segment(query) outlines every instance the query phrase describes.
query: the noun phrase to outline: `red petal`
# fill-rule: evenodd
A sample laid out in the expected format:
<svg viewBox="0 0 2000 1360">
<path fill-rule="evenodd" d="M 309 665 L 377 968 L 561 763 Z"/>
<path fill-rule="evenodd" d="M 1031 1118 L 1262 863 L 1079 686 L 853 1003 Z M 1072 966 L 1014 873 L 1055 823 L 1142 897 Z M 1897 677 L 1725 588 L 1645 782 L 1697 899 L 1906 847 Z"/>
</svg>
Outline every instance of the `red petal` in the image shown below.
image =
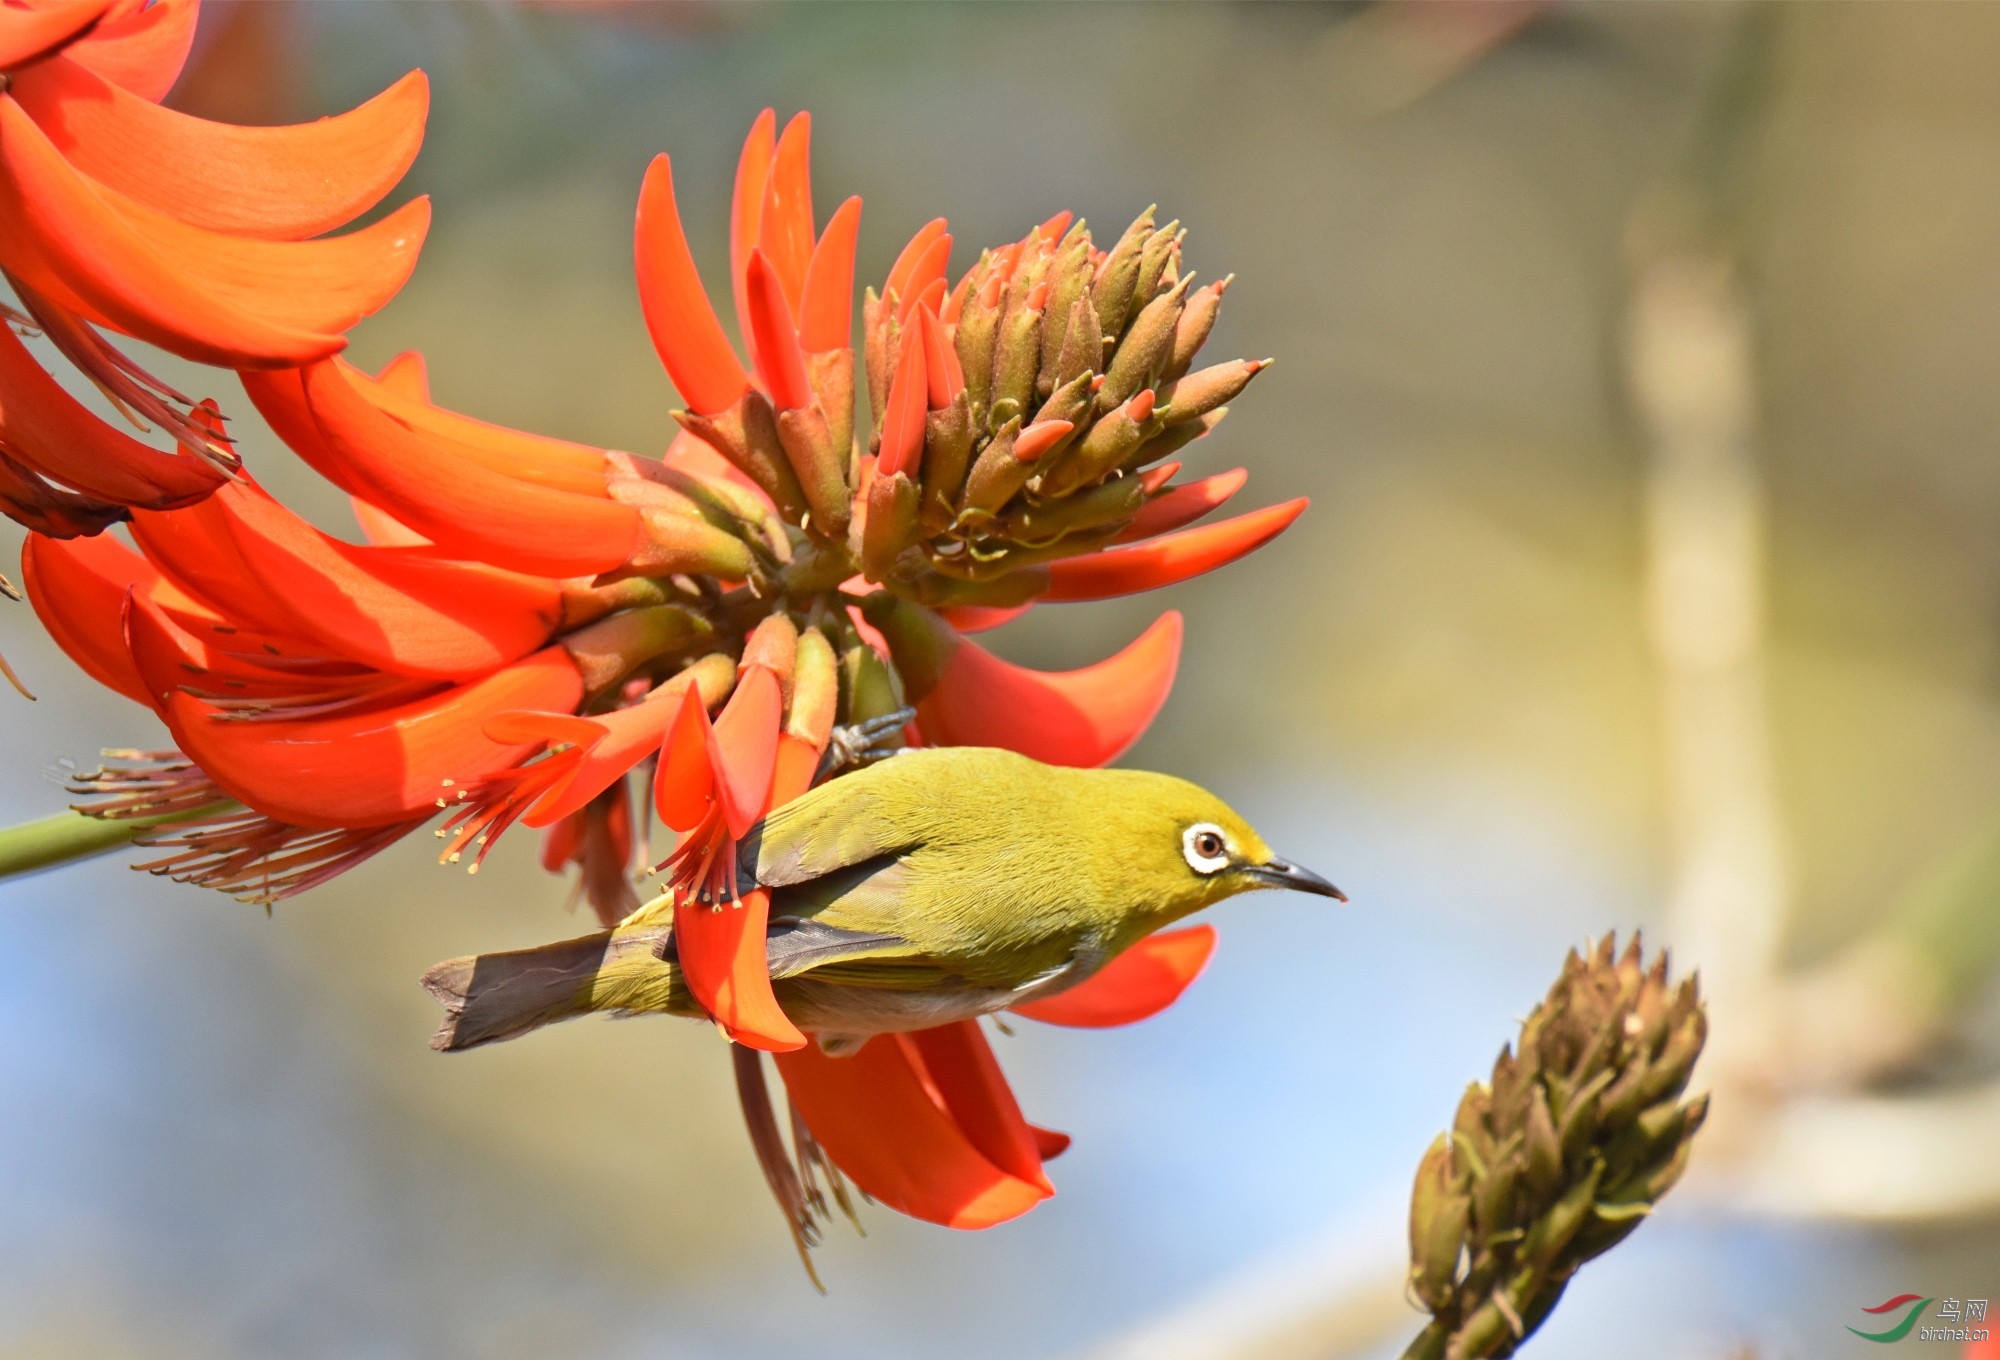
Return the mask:
<svg viewBox="0 0 2000 1360">
<path fill-rule="evenodd" d="M 1247 469 L 1237 468 L 1168 489 L 1145 503 L 1114 542 L 1125 543 L 1145 539 L 1180 528 L 1201 518 L 1229 500 L 1247 482 Z"/>
<path fill-rule="evenodd" d="M 143 228 L 134 219 L 148 211 L 127 200 L 115 207 L 108 194 L 72 171 L 16 101 L 0 95 L 0 257 L 11 268 L 23 268 L 37 283 L 52 280 L 60 287 L 56 301 L 72 294 L 86 304 L 85 310 L 138 337 L 197 361 L 231 367 L 306 363 L 340 349 L 345 342 L 338 334 L 314 331 L 250 311 L 240 305 L 241 291 L 219 287 L 214 268 L 206 274 L 156 247 L 148 232 L 163 221 L 157 213 Z M 214 234 L 168 227 L 162 231 L 182 247 Z M 229 243 L 205 251 L 210 266 L 223 265 Z M 242 237 L 219 239 L 241 245 Z"/>
<path fill-rule="evenodd" d="M 1067 437 L 1074 428 L 1073 421 L 1052 418 L 1037 421 L 1025 427 L 1017 438 L 1014 453 L 1019 462 L 1033 462 Z"/>
<path fill-rule="evenodd" d="M 1030 1130 L 1035 1140 L 1038 1153 L 1044 1162 L 1055 1159 L 1071 1146 L 1072 1138 L 1065 1133 L 1031 1125 Z"/>
<path fill-rule="evenodd" d="M 761 666 L 747 666 L 714 725 L 714 748 L 716 755 L 716 788 L 730 836 L 740 839 L 763 814 L 771 789 L 782 717 L 782 692 L 777 677 Z"/>
<path fill-rule="evenodd" d="M 81 40 L 63 54 L 139 97 L 157 102 L 164 97 L 180 75 L 193 41 L 198 13 L 198 0 L 156 0 L 142 8 L 128 7 L 122 15 L 109 16 Z"/>
<path fill-rule="evenodd" d="M 332 653 L 393 673 L 443 679 L 471 679 L 529 654 L 547 643 L 561 615 L 561 591 L 553 581 L 391 548 L 355 547 L 327 537 L 260 491 L 234 484 L 217 494 L 218 505 L 244 563 L 259 580 L 278 583 L 277 599 L 291 612 L 296 633 L 320 640 Z"/>
<path fill-rule="evenodd" d="M 123 504 L 162 510 L 203 498 L 224 482 L 224 474 L 215 466 L 187 454 L 156 450 L 134 439 L 96 417 L 57 383 L 35 360 L 10 327 L 0 324 L 0 434 L 16 456 L 47 476 L 88 495 Z"/>
<path fill-rule="evenodd" d="M 276 584 L 251 569 L 237 545 L 222 507 L 211 498 L 203 503 L 170 512 L 135 511 L 130 530 L 147 558 L 180 588 L 233 626 L 291 639 L 299 637 L 296 616 L 271 587 Z"/>
<path fill-rule="evenodd" d="M 671 829 L 684 834 L 695 829 L 708 814 L 715 782 L 715 769 L 712 754 L 714 742 L 705 699 L 692 687 L 686 692 L 662 743 L 655 782 L 655 807 L 662 822 Z"/>
<path fill-rule="evenodd" d="M 761 250 L 752 252 L 746 285 L 749 324 L 760 377 L 774 407 L 781 411 L 797 410 L 812 403 L 812 393 L 789 306 L 783 294 L 776 270 Z"/>
<path fill-rule="evenodd" d="M 416 402 L 429 404 L 431 400 L 426 361 L 418 350 L 405 350 L 392 357 L 375 376 L 374 380 L 385 392 Z"/>
<path fill-rule="evenodd" d="M 504 427 L 433 405 L 428 396 L 401 390 L 410 383 L 389 381 L 386 368 L 382 379 L 372 378 L 342 359 L 336 361 L 343 376 L 375 406 L 424 436 L 445 442 L 453 453 L 515 479 L 551 489 L 599 498 L 608 497 L 606 455 L 603 449 Z M 410 355 L 418 362 L 417 382 L 423 381 L 421 356 Z"/>
<path fill-rule="evenodd" d="M 1299 498 L 1208 526 L 1185 530 L 1141 543 L 1050 563 L 1050 587 L 1041 598 L 1049 602 L 1071 602 L 1104 599 L 1174 584 L 1232 562 L 1270 541 L 1292 523 L 1309 505 L 1307 498 Z"/>
<path fill-rule="evenodd" d="M 427 437 L 376 409 L 333 364 L 318 364 L 297 374 L 242 375 L 245 389 L 279 435 L 311 466 L 350 494 L 359 495 L 452 554 L 535 575 L 565 577 L 598 573 L 623 565 L 641 540 L 638 512 L 614 501 L 549 489 L 496 472 L 459 453 L 459 444 Z"/>
<path fill-rule="evenodd" d="M 894 294 L 906 300 L 911 294 L 909 283 L 916 265 L 945 232 L 948 225 L 946 218 L 937 218 L 926 224 L 912 237 L 892 267 L 884 287 L 883 298 Z"/>
<path fill-rule="evenodd" d="M 271 669 L 245 653 L 257 647 L 255 636 L 195 620 L 178 620 L 134 590 L 129 592 L 121 616 L 124 643 L 143 685 L 148 703 L 163 715 L 173 696 L 187 687 L 196 689 L 205 700 L 223 696 L 233 699 L 306 702 L 317 709 L 331 703 L 347 714 L 374 710 L 435 691 L 432 685 L 345 666 L 332 674 L 327 662 L 296 670 Z"/>
<path fill-rule="evenodd" d="M 210 706 L 183 693 L 172 697 L 165 716 L 180 748 L 232 796 L 276 819 L 305 827 L 360 827 L 385 825 L 427 813 L 454 790 L 507 768 L 520 757 L 523 748 L 492 742 L 481 730 L 488 719 L 511 708 L 573 709 L 583 696 L 582 680 L 562 647 L 552 647 L 483 679 L 386 710 L 356 715 L 285 721 L 217 721 Z"/>
<path fill-rule="evenodd" d="M 1011 1007 L 1014 1012 L 1046 1023 L 1072 1027 L 1101 1028 L 1130 1024 L 1149 1017 L 1171 1006 L 1207 966 L 1216 944 L 1216 929 L 1206 924 L 1150 935 L 1131 946 L 1086 981 L 1056 995 Z"/>
<path fill-rule="evenodd" d="M 968 1019 L 908 1035 L 949 1114 L 981 1155 L 1003 1171 L 1053 1194 L 1032 1133 L 977 1020 Z"/>
<path fill-rule="evenodd" d="M 970 605 L 949 606 L 940 611 L 941 617 L 960 635 L 970 635 L 992 630 L 1028 612 L 1033 606 L 1033 601 L 1019 605 L 1002 607 Z"/>
<path fill-rule="evenodd" d="M 768 107 L 756 117 L 740 154 L 732 193 L 730 236 L 730 275 L 737 318 L 753 363 L 756 358 L 751 332 L 746 284 L 750 255 L 758 244 L 775 144 L 775 113 Z"/>
<path fill-rule="evenodd" d="M 902 353 L 885 402 L 886 409 L 882 420 L 880 449 L 875 466 L 876 477 L 886 477 L 902 472 L 914 478 L 918 472 L 924 443 L 927 388 L 926 365 L 923 345 L 907 342 L 902 348 Z"/>
<path fill-rule="evenodd" d="M 963 1229 L 983 1228 L 1020 1216 L 1048 1195 L 1039 1185 L 1005 1173 L 982 1155 L 943 1107 L 906 1037 L 886 1034 L 872 1039 L 851 1057 L 829 1058 L 813 1046 L 778 1055 L 776 1061 L 793 1104 L 829 1156 L 869 1196 L 895 1210 L 924 1220 Z"/>
<path fill-rule="evenodd" d="M 665 684 L 640 703 L 589 718 L 550 714 L 504 714 L 486 726 L 487 736 L 505 742 L 557 739 L 575 744 L 581 753 L 573 771 L 548 789 L 521 819 L 531 827 L 547 826 L 577 811 L 647 756 L 658 750 L 686 700 L 694 678 L 686 672 Z M 697 706 L 705 708 L 705 704 L 722 696 L 703 693 Z"/>
<path fill-rule="evenodd" d="M 835 211 L 812 254 L 806 277 L 800 311 L 800 341 L 807 354 L 846 349 L 851 343 L 852 296 L 855 252 L 863 200 L 851 196 Z"/>
<path fill-rule="evenodd" d="M 109 0 L 60 0 L 38 8 L 24 8 L 13 5 L 0 6 L 0 69 L 9 70 L 68 41 L 95 23 L 109 6 Z"/>
<path fill-rule="evenodd" d="M 350 505 L 357 523 L 366 541 L 376 546 L 395 547 L 429 546 L 430 540 L 403 525 L 387 513 L 361 497 L 349 496 Z"/>
<path fill-rule="evenodd" d="M 683 400 L 697 413 L 710 414 L 730 408 L 750 383 L 712 308 L 685 238 L 673 192 L 670 160 L 664 153 L 653 160 L 642 184 L 635 225 L 635 257 L 638 290 L 646 323 L 657 353 Z"/>
<path fill-rule="evenodd" d="M 931 309 L 922 309 L 919 313 L 925 359 L 928 405 L 931 410 L 940 410 L 950 407 L 958 395 L 965 390 L 965 381 L 955 345 L 946 337 L 943 324 Z"/>
<path fill-rule="evenodd" d="M 912 315 L 918 312 L 938 313 L 945 297 L 946 281 L 942 273 L 942 262 L 939 263 L 939 273 L 903 303 L 899 318 L 907 324 Z M 945 236 L 938 244 L 948 253 L 950 238 Z"/>
<path fill-rule="evenodd" d="M 761 1051 L 782 1052 L 803 1048 L 807 1040 L 780 1008 L 773 993 L 766 958 L 766 929 L 769 913 L 769 894 L 760 888 L 745 895 L 737 905 L 712 906 L 695 901 L 677 903 L 674 912 L 673 939 L 682 974 L 694 997 L 733 1041 Z"/>
<path fill-rule="evenodd" d="M 586 814 L 581 809 L 549 827 L 545 834 L 538 861 L 546 872 L 559 873 L 576 857 L 582 843 L 586 824 Z"/>
<path fill-rule="evenodd" d="M 1181 615 L 1170 610 L 1122 651 L 1094 665 L 1070 672 L 1044 673 L 1007 663 L 970 641 L 959 640 L 935 687 L 917 703 L 917 724 L 927 742 L 934 745 L 994 746 L 1014 750 L 1050 764 L 1094 768 L 1116 759 L 1138 739 L 1164 704 L 1176 671 L 1182 635 Z"/>
<path fill-rule="evenodd" d="M 36 614 L 57 645 L 91 678 L 131 699 L 150 706 L 149 694 L 124 644 L 120 616 L 127 589 L 134 585 L 149 592 L 161 579 L 150 564 L 108 534 L 60 541 L 30 532 L 23 543 L 22 562 L 25 592 Z"/>
<path fill-rule="evenodd" d="M 219 233 L 193 226 L 106 188 L 97 191 L 156 252 L 162 262 L 220 301 L 262 321 L 308 333 L 341 334 L 394 298 L 415 267 L 430 221 L 428 198 L 412 200 L 368 226 L 344 235 L 299 241 L 279 241 Z M 201 331 L 187 328 L 194 342 L 201 343 Z"/>
<path fill-rule="evenodd" d="M 408 170 L 422 141 L 428 98 L 426 77 L 414 71 L 380 95 L 345 114 L 288 127 L 244 127 L 192 117 L 128 92 L 72 60 L 59 57 L 15 74 L 12 92 L 74 169 L 121 193 L 193 226 L 220 232 L 283 240 L 314 236 L 348 222 L 380 201 Z"/>
<path fill-rule="evenodd" d="M 809 163 L 811 119 L 809 114 L 801 111 L 789 121 L 776 147 L 758 228 L 759 245 L 774 269 L 790 311 L 795 317 L 800 306 L 806 274 L 814 247 L 814 228 Z"/>
</svg>

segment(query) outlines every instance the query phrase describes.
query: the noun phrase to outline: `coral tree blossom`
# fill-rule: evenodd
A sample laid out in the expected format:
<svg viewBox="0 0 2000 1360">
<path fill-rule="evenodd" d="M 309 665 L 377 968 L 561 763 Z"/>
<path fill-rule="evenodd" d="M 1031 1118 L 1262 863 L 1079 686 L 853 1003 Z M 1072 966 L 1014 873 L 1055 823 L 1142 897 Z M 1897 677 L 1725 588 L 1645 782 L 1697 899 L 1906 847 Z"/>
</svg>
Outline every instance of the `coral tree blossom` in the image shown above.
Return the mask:
<svg viewBox="0 0 2000 1360">
<path fill-rule="evenodd" d="M 340 357 L 346 330 L 393 296 L 412 268 L 427 218 L 421 199 L 344 235 L 325 235 L 381 200 L 412 160 L 422 133 L 426 87 L 415 73 L 351 113 L 293 128 L 237 128 L 176 114 L 159 103 L 188 49 L 195 1 L 0 4 L 0 264 L 31 327 L 166 446 L 117 430 L 67 394 L 12 332 L 0 327 L 0 499 L 27 526 L 25 589 L 50 634 L 87 674 L 157 713 L 175 747 L 86 777 L 94 816 L 176 818 L 145 833 L 152 870 L 268 903 L 322 882 L 428 823 L 473 868 L 514 822 L 545 830 L 544 865 L 579 868 L 578 889 L 606 923 L 663 912 L 690 990 L 735 1046 L 739 1085 L 765 1171 L 802 1236 L 847 1181 L 901 1212 L 963 1228 L 1007 1220 L 1052 1193 L 1043 1165 L 1068 1139 L 1026 1123 L 976 1022 L 872 1039 L 848 1058 L 822 1054 L 777 1006 L 765 968 L 763 891 L 738 892 L 735 847 L 759 817 L 828 776 L 837 733 L 913 710 L 902 741 L 1008 747 L 1051 763 L 1098 766 L 1130 747 L 1167 698 L 1182 630 L 1172 611 L 1097 666 L 1051 675 L 1006 663 L 971 637 L 1041 603 L 1098 599 L 1170 585 L 1251 552 L 1291 524 L 1303 500 L 1197 526 L 1244 484 L 1241 470 L 1177 482 L 1181 454 L 1213 429 L 1262 363 L 1196 364 L 1228 280 L 1199 285 L 1182 267 L 1183 232 L 1146 214 L 1105 246 L 1064 212 L 953 273 L 946 223 L 921 228 L 860 307 L 861 351 L 852 345 L 858 198 L 815 218 L 806 118 L 758 118 L 743 149 L 731 208 L 728 282 L 741 348 L 725 332 L 686 243 L 667 157 L 646 171 L 636 214 L 636 280 L 650 337 L 685 405 L 676 442 L 658 459 L 502 428 L 435 405 L 415 354 L 369 374 Z M 296 456 L 351 497 L 362 533 L 352 542 L 309 524 L 265 492 L 237 455 L 216 404 L 183 399 L 119 352 L 114 334 L 237 373 L 248 399 Z M 1206 964 L 1214 935 L 1200 926 L 1151 936 L 1069 993 L 1017 1008 L 1036 1021 L 1084 1027 L 1129 1023 L 1165 1007 Z M 649 817 L 676 834 L 659 899 L 642 905 L 633 890 Z M 783 1153 L 758 1050 L 773 1053 L 792 1108 L 793 1153 Z M 130 543 L 99 531 L 128 520 Z M 873 428 L 856 429 L 862 389 Z"/>
</svg>

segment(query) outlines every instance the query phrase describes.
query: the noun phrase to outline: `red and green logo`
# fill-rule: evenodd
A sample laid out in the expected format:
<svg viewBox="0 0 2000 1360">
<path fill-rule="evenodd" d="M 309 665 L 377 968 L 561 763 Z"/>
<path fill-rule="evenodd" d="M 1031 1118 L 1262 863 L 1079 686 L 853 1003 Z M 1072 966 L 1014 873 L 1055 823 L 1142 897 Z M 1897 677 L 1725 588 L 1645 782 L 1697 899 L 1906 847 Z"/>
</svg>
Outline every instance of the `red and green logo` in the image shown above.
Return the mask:
<svg viewBox="0 0 2000 1360">
<path fill-rule="evenodd" d="M 1868 1314 L 1883 1315 L 1906 1309 L 1901 1319 L 1888 1329 L 1880 1332 L 1868 1332 L 1849 1326 L 1848 1330 L 1865 1340 L 1880 1343 L 1892 1343 L 1902 1340 L 1914 1327 L 1933 1299 L 1906 1293 L 1890 1299 L 1879 1305 L 1863 1309 Z"/>
</svg>

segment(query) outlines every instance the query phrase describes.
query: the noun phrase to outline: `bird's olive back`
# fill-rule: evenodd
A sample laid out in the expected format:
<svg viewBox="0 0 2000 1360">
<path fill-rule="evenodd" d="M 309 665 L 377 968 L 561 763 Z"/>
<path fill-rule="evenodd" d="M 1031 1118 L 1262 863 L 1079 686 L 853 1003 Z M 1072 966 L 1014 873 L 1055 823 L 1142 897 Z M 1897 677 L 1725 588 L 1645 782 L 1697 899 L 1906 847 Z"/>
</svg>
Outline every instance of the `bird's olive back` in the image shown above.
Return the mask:
<svg viewBox="0 0 2000 1360">
<path fill-rule="evenodd" d="M 1266 862 L 1271 854 L 1254 830 L 1220 800 L 1188 781 L 1150 772 L 1054 768 L 1010 752 L 987 748 L 934 748 L 910 752 L 829 782 L 772 814 L 756 835 L 755 862 L 758 880 L 771 885 L 802 884 L 879 858 L 897 866 L 872 887 L 827 908 L 848 927 L 892 931 L 942 953 L 1030 944 L 1087 935 L 1118 947 L 1172 919 L 1255 885 L 1235 867 Z M 1209 829 L 1224 841 L 1224 864 L 1200 851 L 1214 849 Z"/>
</svg>

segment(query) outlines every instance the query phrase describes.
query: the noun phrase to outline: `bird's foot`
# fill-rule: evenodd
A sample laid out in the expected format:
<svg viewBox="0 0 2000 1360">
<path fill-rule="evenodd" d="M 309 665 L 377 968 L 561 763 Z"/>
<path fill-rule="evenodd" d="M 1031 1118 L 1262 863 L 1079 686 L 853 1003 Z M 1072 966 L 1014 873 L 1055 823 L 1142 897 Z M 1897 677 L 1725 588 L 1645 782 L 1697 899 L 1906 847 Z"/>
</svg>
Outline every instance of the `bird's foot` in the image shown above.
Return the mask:
<svg viewBox="0 0 2000 1360">
<path fill-rule="evenodd" d="M 885 715 L 859 723 L 835 727 L 817 776 L 824 779 L 851 769 L 859 768 L 899 754 L 905 749 L 902 739 L 902 731 L 915 717 L 914 709 L 902 708 Z"/>
</svg>

